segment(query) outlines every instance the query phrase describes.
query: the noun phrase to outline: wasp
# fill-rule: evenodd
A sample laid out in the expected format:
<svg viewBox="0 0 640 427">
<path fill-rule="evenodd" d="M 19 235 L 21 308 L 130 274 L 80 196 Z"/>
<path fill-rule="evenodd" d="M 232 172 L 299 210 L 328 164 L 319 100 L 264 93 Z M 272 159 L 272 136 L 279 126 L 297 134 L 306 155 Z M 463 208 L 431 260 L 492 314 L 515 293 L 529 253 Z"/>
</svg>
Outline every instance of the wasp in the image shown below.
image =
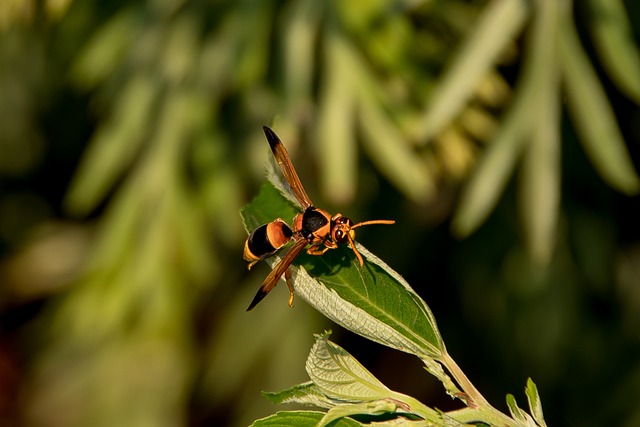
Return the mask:
<svg viewBox="0 0 640 427">
<path fill-rule="evenodd" d="M 364 225 L 379 224 L 394 224 L 395 220 L 372 220 L 356 223 L 339 213 L 333 216 L 325 210 L 315 207 L 306 192 L 283 144 L 273 130 L 264 125 L 263 130 L 272 152 L 284 176 L 303 211 L 295 216 L 291 228 L 280 218 L 260 226 L 249 235 L 244 245 L 244 259 L 249 262 L 249 270 L 256 263 L 275 254 L 281 248 L 293 240 L 293 244 L 265 279 L 246 311 L 253 309 L 275 286 L 284 273 L 289 292 L 288 306 L 293 307 L 294 293 L 289 271 L 289 266 L 308 245 L 307 253 L 311 255 L 322 255 L 330 249 L 336 249 L 339 243 L 348 243 L 358 260 L 361 267 L 365 264 L 355 245 L 355 229 Z"/>
</svg>

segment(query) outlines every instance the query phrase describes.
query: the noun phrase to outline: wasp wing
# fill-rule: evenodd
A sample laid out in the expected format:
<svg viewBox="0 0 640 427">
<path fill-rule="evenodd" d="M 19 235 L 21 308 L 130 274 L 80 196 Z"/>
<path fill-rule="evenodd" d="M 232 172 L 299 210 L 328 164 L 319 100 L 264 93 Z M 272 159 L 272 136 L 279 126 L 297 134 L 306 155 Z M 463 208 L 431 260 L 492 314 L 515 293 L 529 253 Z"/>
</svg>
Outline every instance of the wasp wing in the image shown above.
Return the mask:
<svg viewBox="0 0 640 427">
<path fill-rule="evenodd" d="M 278 281 L 287 270 L 293 261 L 307 245 L 307 241 L 303 238 L 299 238 L 273 269 L 265 279 L 260 288 L 254 297 L 251 303 L 247 309 L 248 312 L 253 309 L 276 285 Z"/>
<path fill-rule="evenodd" d="M 283 174 L 295 196 L 304 209 L 314 205 L 307 194 L 291 161 L 287 151 L 279 138 L 274 131 L 263 125 L 263 130 L 276 160 Z"/>
</svg>

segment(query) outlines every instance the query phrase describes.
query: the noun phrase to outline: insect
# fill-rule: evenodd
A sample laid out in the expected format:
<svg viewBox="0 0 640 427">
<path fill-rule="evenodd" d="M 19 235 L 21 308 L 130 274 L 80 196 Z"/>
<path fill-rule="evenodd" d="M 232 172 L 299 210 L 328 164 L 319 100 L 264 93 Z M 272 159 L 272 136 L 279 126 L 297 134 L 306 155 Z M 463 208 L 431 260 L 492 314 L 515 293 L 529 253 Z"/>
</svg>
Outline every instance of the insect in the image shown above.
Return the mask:
<svg viewBox="0 0 640 427">
<path fill-rule="evenodd" d="M 290 295 L 288 305 L 293 307 L 294 293 L 290 278 L 289 266 L 308 245 L 307 253 L 311 255 L 321 255 L 330 249 L 336 249 L 339 243 L 348 242 L 362 268 L 364 262 L 355 245 L 355 229 L 364 225 L 379 224 L 394 224 L 395 220 L 372 220 L 356 223 L 339 213 L 333 216 L 325 210 L 315 207 L 306 192 L 283 144 L 273 130 L 264 125 L 263 129 L 273 154 L 295 197 L 304 210 L 293 218 L 293 226 L 289 227 L 281 218 L 260 226 L 249 235 L 244 248 L 244 259 L 249 262 L 249 269 L 257 262 L 273 255 L 283 246 L 292 241 L 294 242 L 279 262 L 267 276 L 247 309 L 251 310 L 274 288 L 284 273 Z"/>
</svg>

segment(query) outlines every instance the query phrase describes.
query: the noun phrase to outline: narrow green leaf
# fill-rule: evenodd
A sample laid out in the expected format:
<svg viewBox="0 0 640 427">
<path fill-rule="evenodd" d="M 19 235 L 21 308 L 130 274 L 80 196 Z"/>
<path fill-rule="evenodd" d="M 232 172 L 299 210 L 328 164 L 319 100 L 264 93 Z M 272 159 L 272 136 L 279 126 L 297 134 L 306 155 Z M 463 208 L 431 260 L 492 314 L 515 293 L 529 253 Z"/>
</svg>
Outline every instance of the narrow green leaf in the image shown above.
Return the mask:
<svg viewBox="0 0 640 427">
<path fill-rule="evenodd" d="M 354 82 L 351 81 L 351 56 L 349 51 L 333 26 L 329 26 L 328 33 L 325 37 L 325 48 L 326 56 L 321 89 L 316 135 L 321 176 L 321 183 L 323 194 L 334 203 L 343 204 L 350 202 L 356 193 L 356 176 L 357 150 L 354 125 L 355 106 Z"/>
<path fill-rule="evenodd" d="M 326 414 L 322 412 L 310 411 L 283 411 L 262 419 L 258 420 L 251 424 L 251 427 L 289 427 L 293 426 L 300 427 L 316 427 L 320 421 Z M 332 427 L 361 427 L 363 424 L 349 418 L 342 418 L 329 425 Z"/>
<path fill-rule="evenodd" d="M 194 67 L 194 62 L 198 55 L 200 47 L 200 35 L 198 26 L 195 17 L 188 15 L 181 15 L 173 20 L 166 27 L 166 34 L 163 38 L 162 55 L 158 67 L 159 72 L 161 69 L 162 77 L 170 84 L 179 84 L 187 79 Z"/>
<path fill-rule="evenodd" d="M 343 419 L 346 417 L 357 415 L 368 415 L 373 416 L 396 412 L 397 406 L 393 401 L 387 400 L 378 400 L 378 401 L 349 404 L 343 404 L 330 409 L 319 423 L 317 427 L 324 427 L 336 420 Z"/>
<path fill-rule="evenodd" d="M 137 21 L 141 18 L 133 6 L 125 9 L 114 16 L 96 32 L 94 36 L 87 42 L 81 52 L 77 55 L 77 59 L 73 65 L 70 72 L 72 78 L 77 84 L 86 89 L 94 87 L 106 80 L 123 62 L 123 58 L 135 38 L 135 34 L 140 28 Z"/>
<path fill-rule="evenodd" d="M 279 404 L 296 403 L 306 405 L 312 405 L 323 408 L 330 408 L 336 405 L 335 400 L 329 398 L 321 392 L 317 385 L 312 382 L 307 382 L 279 392 L 262 392 L 263 396 L 272 403 Z"/>
<path fill-rule="evenodd" d="M 514 419 L 522 423 L 526 421 L 526 419 L 524 411 L 518 407 L 515 398 L 512 394 L 507 394 L 506 398 L 506 402 L 511 415 Z"/>
<path fill-rule="evenodd" d="M 297 108 L 307 108 L 311 102 L 315 61 L 315 46 L 320 21 L 321 21 L 323 4 L 312 0 L 304 0 L 290 3 L 283 21 L 283 35 L 282 39 L 284 55 L 284 82 L 287 101 L 291 104 L 289 108 L 296 108 L 292 115 L 301 113 Z"/>
<path fill-rule="evenodd" d="M 359 126 L 363 134 L 363 147 L 367 154 L 378 168 L 398 189 L 417 202 L 423 202 L 432 196 L 435 191 L 435 183 L 428 168 L 414 150 L 414 148 L 385 109 L 384 104 L 385 97 L 380 91 L 381 83 L 374 77 L 366 60 L 362 58 L 357 49 L 347 43 L 343 38 L 336 36 L 340 49 L 341 69 L 345 70 L 339 78 L 344 79 L 344 75 L 349 75 L 350 92 L 354 93 L 354 100 Z M 335 156 L 339 154 L 343 147 L 336 146 Z M 350 136 L 354 141 L 356 137 Z"/>
<path fill-rule="evenodd" d="M 243 88 L 251 88 L 262 82 L 266 74 L 269 61 L 270 50 L 269 46 L 273 20 L 264 18 L 274 15 L 274 5 L 269 2 L 256 1 L 249 5 L 238 3 L 237 13 L 240 18 L 241 28 L 251 28 L 251 31 L 241 31 L 239 49 L 236 53 L 235 63 L 232 67 L 232 75 L 239 86 Z"/>
<path fill-rule="evenodd" d="M 442 354 L 444 347 L 433 316 L 426 304 L 397 273 L 359 244 L 358 249 L 365 259 L 365 265 L 361 268 L 352 250 L 346 245 L 342 245 L 337 249 L 328 251 L 323 256 L 313 256 L 302 253 L 294 263 L 291 269 L 296 295 L 304 299 L 330 319 L 350 330 L 382 344 L 423 357 L 438 357 Z M 279 217 L 289 221 L 297 211 L 293 205 L 270 184 L 265 184 L 256 198 L 241 211 L 248 232 L 263 224 Z M 280 259 L 277 255 L 267 260 L 272 266 Z"/>
<path fill-rule="evenodd" d="M 498 134 L 483 154 L 476 169 L 462 191 L 459 203 L 452 221 L 452 231 L 461 238 L 470 234 L 485 221 L 496 204 L 514 169 L 523 149 L 526 133 L 529 128 L 528 104 L 533 94 L 530 88 L 531 84 L 523 82 L 523 90 L 517 92 L 513 104 L 507 113 L 501 126 Z"/>
<path fill-rule="evenodd" d="M 70 189 L 66 197 L 65 204 L 69 210 L 78 215 L 85 215 L 99 204 L 123 172 L 131 165 L 137 152 L 144 141 L 144 136 L 148 129 L 151 111 L 155 97 L 155 90 L 152 82 L 142 76 L 136 76 L 130 81 L 117 100 L 114 112 L 107 124 L 100 128 L 84 155 L 78 170 L 75 175 Z"/>
<path fill-rule="evenodd" d="M 361 91 L 358 100 L 358 116 L 363 135 L 363 146 L 371 159 L 395 186 L 417 203 L 423 202 L 433 196 L 435 192 L 435 184 L 432 176 L 426 165 L 409 144 L 406 137 L 402 134 L 395 123 L 387 115 L 371 94 Z"/>
<path fill-rule="evenodd" d="M 586 153 L 603 179 L 614 188 L 629 195 L 636 194 L 640 189 L 640 182 L 632 164 L 630 157 L 610 103 L 587 56 L 582 47 L 569 13 L 565 11 L 561 25 L 559 44 L 563 81 L 566 92 L 568 109 Z"/>
<path fill-rule="evenodd" d="M 425 365 L 424 369 L 439 380 L 443 385 L 447 394 L 454 398 L 459 397 L 462 393 L 458 386 L 444 370 L 441 364 L 430 358 L 422 359 L 422 360 Z"/>
<path fill-rule="evenodd" d="M 531 47 L 537 57 L 535 73 L 538 88 L 535 92 L 535 99 L 530 104 L 533 126 L 529 142 L 525 152 L 521 178 L 520 211 L 524 226 L 527 244 L 532 258 L 545 265 L 550 259 L 556 238 L 556 224 L 560 200 L 560 108 L 557 52 L 558 2 L 542 2 L 534 16 Z"/>
<path fill-rule="evenodd" d="M 622 0 L 589 0 L 588 3 L 590 11 L 588 23 L 597 53 L 605 69 L 618 88 L 640 105 L 640 54 L 633 36 L 633 31 Z"/>
<path fill-rule="evenodd" d="M 560 144 L 559 135 L 560 101 L 557 97 L 557 91 L 552 93 L 548 93 L 546 109 L 537 111 L 544 117 L 540 117 L 525 155 L 522 174 L 521 213 L 525 229 L 527 245 L 532 258 L 542 264 L 546 264 L 550 260 L 556 240 L 556 230 L 560 200 Z"/>
<path fill-rule="evenodd" d="M 440 132 L 458 114 L 462 107 L 471 97 L 477 85 L 495 64 L 498 57 L 520 32 L 525 23 L 529 10 L 528 2 L 524 0 L 498 0 L 489 3 L 474 30 L 469 34 L 451 66 L 445 73 L 430 101 L 430 106 L 421 121 L 417 138 L 425 142 Z"/>
<path fill-rule="evenodd" d="M 544 419 L 541 402 L 536 385 L 529 377 L 527 383 L 525 390 L 526 395 L 528 400 L 530 411 L 533 417 L 537 424 L 541 427 L 546 427 L 546 423 Z"/>
<path fill-rule="evenodd" d="M 496 204 L 524 149 L 536 142 L 534 138 L 557 138 L 558 127 L 553 125 L 558 113 L 544 111 L 550 106 L 555 94 L 554 85 L 555 50 L 553 46 L 557 11 L 552 7 L 550 17 L 537 13 L 534 29 L 528 42 L 522 74 L 518 82 L 513 103 L 505 116 L 499 132 L 482 157 L 476 170 L 463 190 L 458 207 L 452 222 L 453 232 L 462 237 L 467 236 L 484 222 Z M 553 223 L 553 202 L 547 212 L 537 212 L 540 216 L 534 220 L 539 222 L 536 226 L 550 227 Z M 552 151 L 544 146 L 552 143 L 545 141 L 535 149 L 545 153 Z M 535 192 L 528 195 L 538 197 L 540 192 L 535 187 Z M 542 132 L 538 137 L 531 136 L 538 132 Z M 544 129 L 537 129 L 541 126 L 550 126 Z M 548 4 L 545 9 L 551 9 Z"/>
</svg>

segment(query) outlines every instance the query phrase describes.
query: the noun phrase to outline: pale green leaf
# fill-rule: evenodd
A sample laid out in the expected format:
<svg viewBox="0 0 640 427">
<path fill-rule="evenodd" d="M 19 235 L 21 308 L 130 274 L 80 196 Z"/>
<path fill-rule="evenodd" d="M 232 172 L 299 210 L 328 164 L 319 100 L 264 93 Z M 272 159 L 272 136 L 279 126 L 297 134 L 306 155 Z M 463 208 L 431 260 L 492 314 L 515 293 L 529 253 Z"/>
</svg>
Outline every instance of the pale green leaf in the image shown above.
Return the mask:
<svg viewBox="0 0 640 427">
<path fill-rule="evenodd" d="M 538 87 L 534 101 L 530 103 L 533 127 L 525 153 L 521 179 L 520 209 L 525 229 L 526 239 L 532 258 L 545 265 L 550 259 L 556 238 L 556 225 L 560 200 L 560 116 L 559 81 L 557 58 L 557 48 L 558 6 L 556 2 L 541 2 L 532 27 L 532 38 L 531 49 L 535 50 L 538 58 L 535 71 Z"/>
<path fill-rule="evenodd" d="M 86 44 L 79 54 L 71 69 L 71 78 L 83 88 L 92 88 L 102 83 L 119 68 L 135 34 L 140 27 L 136 24 L 140 17 L 133 8 L 125 9 L 111 18 L 108 23 L 104 24 Z"/>
<path fill-rule="evenodd" d="M 416 137 L 425 142 L 437 134 L 454 119 L 464 105 L 471 97 L 476 87 L 484 76 L 494 67 L 498 57 L 510 43 L 514 41 L 524 25 L 529 12 L 529 2 L 522 0 L 498 0 L 489 2 L 480 20 L 468 36 L 449 69 L 445 71 L 444 75 L 430 101 L 430 106 L 421 121 Z"/>
<path fill-rule="evenodd" d="M 287 100 L 291 103 L 291 108 L 310 107 L 307 103 L 311 103 L 315 60 L 315 55 L 314 45 L 318 36 L 319 23 L 322 16 L 322 3 L 314 0 L 303 0 L 290 3 L 283 22 L 283 35 L 282 39 L 284 55 L 284 82 Z M 305 112 L 294 110 L 291 114 L 304 114 Z"/>
<path fill-rule="evenodd" d="M 517 421 L 519 426 L 533 427 L 537 427 L 535 422 L 532 417 L 523 410 L 517 406 L 516 400 L 513 395 L 507 393 L 506 399 L 507 405 L 512 417 Z"/>
<path fill-rule="evenodd" d="M 536 14 L 536 19 L 531 36 L 528 40 L 522 74 L 519 80 L 514 100 L 503 120 L 500 130 L 483 155 L 476 169 L 461 194 L 459 205 L 452 222 L 453 232 L 462 237 L 467 236 L 483 223 L 497 203 L 498 199 L 507 183 L 524 149 L 533 150 L 531 144 L 538 144 L 534 149 L 552 155 L 552 148 L 545 148 L 549 144 L 553 147 L 552 141 L 558 138 L 557 110 L 546 111 L 554 101 L 556 83 L 554 83 L 555 50 L 553 42 L 555 38 L 556 8 L 545 5 L 550 12 Z M 554 223 L 554 199 L 550 198 L 545 210 L 535 213 L 538 217 L 529 217 L 528 231 L 534 232 L 531 221 L 535 221 L 534 227 L 544 227 L 550 230 Z M 536 175 L 526 182 L 527 196 L 538 199 L 541 195 L 538 178 Z M 536 247 L 549 248 L 548 240 L 543 239 L 542 243 L 536 242 Z M 547 175 L 549 182 L 542 185 L 554 185 L 553 175 Z M 542 138 L 551 138 L 551 140 L 538 143 Z M 538 162 L 537 155 L 529 159 Z M 538 170 L 536 165 L 531 173 L 535 174 Z M 546 249 L 540 249 L 541 257 Z M 553 163 L 546 167 L 555 167 Z"/>
<path fill-rule="evenodd" d="M 588 23 L 597 53 L 603 66 L 618 88 L 640 105 L 640 53 L 633 36 L 633 31 L 629 18 L 626 13 L 624 4 L 622 0 L 588 0 L 590 12 Z"/>
<path fill-rule="evenodd" d="M 279 392 L 263 392 L 262 395 L 273 404 L 281 404 L 294 403 L 306 405 L 312 405 L 323 408 L 332 408 L 336 403 L 335 399 L 331 399 L 321 392 L 317 385 L 312 382 L 307 382 Z"/>
<path fill-rule="evenodd" d="M 306 370 L 313 383 L 317 385 L 325 395 L 351 402 L 373 401 L 389 397 L 392 392 L 347 352 L 339 346 L 328 340 L 328 333 L 316 337 L 316 341 L 306 361 Z"/>
<path fill-rule="evenodd" d="M 524 411 L 518 407 L 515 398 L 512 394 L 507 394 L 506 398 L 506 402 L 509 410 L 513 418 L 520 422 L 524 422 L 526 419 L 524 415 Z"/>
<path fill-rule="evenodd" d="M 537 424 L 541 427 L 546 427 L 546 421 L 545 423 L 541 402 L 536 385 L 529 377 L 527 383 L 525 390 L 526 395 L 528 400 L 530 411 L 533 417 Z"/>
<path fill-rule="evenodd" d="M 322 191 L 328 199 L 337 204 L 344 204 L 350 202 L 355 195 L 357 174 L 356 168 L 357 158 L 357 150 L 354 125 L 355 113 L 355 102 L 354 83 L 351 79 L 351 54 L 335 29 L 331 25 L 325 38 L 325 49 L 326 55 L 319 103 L 318 120 L 316 132 Z"/>
<path fill-rule="evenodd" d="M 441 364 L 430 358 L 422 359 L 422 360 L 425 365 L 425 370 L 438 379 L 443 385 L 447 394 L 454 398 L 461 395 L 461 391 L 458 386 L 444 370 Z"/>
<path fill-rule="evenodd" d="M 372 96 L 361 92 L 358 104 L 358 116 L 363 135 L 363 146 L 369 156 L 383 174 L 398 188 L 405 194 L 417 203 L 423 202 L 433 196 L 435 192 L 435 185 L 433 177 L 425 164 L 409 144 L 406 137 L 402 134 L 396 124 L 386 114 Z"/>
<path fill-rule="evenodd" d="M 640 188 L 640 182 L 634 168 L 610 103 L 593 67 L 582 47 L 570 16 L 566 12 L 561 27 L 559 43 L 563 82 L 567 97 L 568 109 L 586 153 L 603 179 L 614 188 L 629 195 L 636 194 Z"/>
<path fill-rule="evenodd" d="M 274 5 L 270 2 L 254 1 L 237 9 L 240 19 L 239 25 L 243 28 L 251 28 L 251 31 L 243 31 L 242 36 L 237 54 L 239 54 L 231 71 L 234 79 L 241 88 L 250 88 L 259 82 L 263 81 L 268 69 L 270 49 L 269 46 L 273 22 L 271 19 L 264 19 L 265 16 L 270 16 L 274 13 L 273 9 Z"/>
<path fill-rule="evenodd" d="M 189 76 L 194 67 L 194 62 L 198 56 L 197 52 L 200 48 L 199 39 L 199 29 L 195 17 L 188 15 L 183 15 L 173 20 L 171 24 L 167 26 L 166 35 L 163 41 L 163 45 L 161 62 L 158 68 L 162 70 L 164 80 L 172 84 L 180 84 Z"/>
<path fill-rule="evenodd" d="M 329 410 L 318 424 L 318 427 L 324 427 L 336 420 L 343 419 L 346 417 L 356 415 L 369 415 L 373 416 L 396 412 L 397 406 L 393 401 L 387 400 L 377 400 L 379 401 L 357 403 L 353 404 L 343 404 L 335 407 Z"/>
<path fill-rule="evenodd" d="M 293 426 L 300 427 L 316 427 L 325 414 L 321 412 L 311 411 L 284 411 L 256 421 L 251 424 L 251 427 L 289 427 Z M 359 427 L 364 425 L 356 421 L 348 418 L 344 418 L 334 422 L 330 427 Z"/>
<path fill-rule="evenodd" d="M 148 130 L 153 104 L 156 98 L 155 89 L 153 83 L 143 76 L 135 76 L 130 81 L 117 100 L 113 115 L 109 121 L 99 129 L 86 152 L 76 173 L 65 201 L 66 206 L 74 213 L 80 215 L 85 215 L 103 200 L 116 181 L 132 163 L 136 154 L 143 143 L 145 134 Z"/>
<path fill-rule="evenodd" d="M 306 369 L 313 383 L 327 396 L 334 399 L 341 404 L 330 410 L 325 421 L 329 421 L 349 415 L 359 414 L 378 415 L 384 413 L 397 413 L 414 414 L 431 421 L 441 421 L 440 413 L 424 405 L 412 397 L 390 390 L 383 384 L 346 351 L 328 339 L 329 332 L 315 337 L 316 341 L 307 359 Z"/>
<path fill-rule="evenodd" d="M 380 91 L 381 83 L 373 76 L 365 58 L 343 37 L 335 31 L 331 37 L 331 47 L 338 60 L 341 72 L 336 78 L 346 80 L 339 85 L 343 93 L 339 94 L 342 103 L 338 107 L 347 109 L 332 111 L 331 115 L 344 115 L 338 119 L 345 121 L 338 127 L 343 133 L 351 124 L 344 120 L 351 118 L 351 108 L 355 107 L 359 127 L 362 131 L 363 148 L 372 161 L 385 176 L 401 191 L 416 202 L 424 202 L 435 193 L 435 184 L 430 172 L 413 147 L 384 107 L 384 96 Z M 321 153 L 336 162 L 353 169 L 355 135 L 348 135 L 351 140 L 346 147 L 341 146 L 335 141 L 331 142 L 332 153 Z M 337 160 L 343 150 L 345 150 L 346 159 Z M 335 180 L 333 185 L 340 186 L 340 182 Z M 353 100 L 349 96 L 353 92 Z"/>
<path fill-rule="evenodd" d="M 533 94 L 531 90 L 517 91 L 513 104 L 507 113 L 497 135 L 483 154 L 476 169 L 463 189 L 461 194 L 459 203 L 452 221 L 452 232 L 461 237 L 465 237 L 470 234 L 485 221 L 496 204 L 514 169 L 523 149 L 526 133 L 529 128 L 528 103 Z"/>
</svg>

